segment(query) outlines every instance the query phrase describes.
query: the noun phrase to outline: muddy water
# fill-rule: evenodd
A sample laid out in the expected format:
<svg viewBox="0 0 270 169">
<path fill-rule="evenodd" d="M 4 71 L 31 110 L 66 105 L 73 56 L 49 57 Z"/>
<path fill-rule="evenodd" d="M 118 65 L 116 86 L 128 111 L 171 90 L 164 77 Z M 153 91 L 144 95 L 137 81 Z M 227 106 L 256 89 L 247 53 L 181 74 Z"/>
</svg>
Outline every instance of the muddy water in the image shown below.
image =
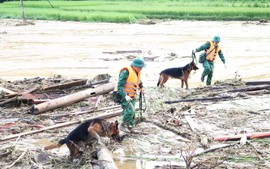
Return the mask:
<svg viewBox="0 0 270 169">
<path fill-rule="evenodd" d="M 162 22 L 152 25 L 126 24 L 94 23 L 61 22 L 41 21 L 34 21 L 35 25 L 17 26 L 14 25 L 20 21 L 12 20 L 0 20 L 0 58 L 1 62 L 0 71 L 0 78 L 10 80 L 37 77 L 37 76 L 46 77 L 52 76 L 60 74 L 68 78 L 90 78 L 102 73 L 108 73 L 116 77 L 120 68 L 131 62 L 125 58 L 130 55 L 149 57 L 156 57 L 153 62 L 148 60 L 147 65 L 143 70 L 142 77 L 145 86 L 155 86 L 157 81 L 159 72 L 165 68 L 183 66 L 188 63 L 191 59 L 185 56 L 190 56 L 192 50 L 201 45 L 206 41 L 211 39 L 215 35 L 220 35 L 222 39 L 221 46 L 226 58 L 227 69 L 222 64 L 218 57 L 215 66 L 214 81 L 229 78 L 233 78 L 237 75 L 241 76 L 244 80 L 270 80 L 270 43 L 269 24 L 263 25 L 259 25 L 256 23 L 234 22 L 196 22 L 184 21 Z M 117 164 L 120 169 L 141 169 L 152 168 L 156 165 L 169 164 L 181 164 L 179 151 L 183 145 L 183 142 L 177 140 L 177 136 L 172 133 L 165 131 L 150 124 L 144 123 L 140 127 L 150 134 L 141 136 L 132 135 L 125 140 L 122 147 L 114 151 L 114 158 Z M 203 66 L 199 65 L 199 69 L 196 73 L 192 73 L 189 80 L 191 87 L 204 85 L 199 81 Z M 142 54 L 131 53 L 127 54 L 109 54 L 104 52 L 126 51 L 127 50 L 141 50 Z M 179 86 L 179 80 L 171 80 L 166 83 L 167 86 L 175 87 Z M 63 147 L 59 150 L 54 150 L 60 155 L 67 155 L 67 147 Z M 168 56 L 171 53 L 176 53 L 175 57 Z M 233 104 L 229 103 L 223 106 L 230 106 Z M 216 106 L 221 108 L 221 104 Z M 40 144 L 48 144 L 44 142 Z M 111 61 L 104 61 L 104 59 Z"/>
<path fill-rule="evenodd" d="M 173 133 L 148 123 L 139 123 L 141 124 L 135 128 L 141 131 L 146 135 L 141 135 L 133 134 L 130 136 L 125 138 L 121 145 L 122 145 L 120 149 L 115 150 L 113 154 L 114 158 L 119 169 L 148 169 L 156 167 L 154 166 L 171 165 L 179 165 L 184 166 L 184 165 L 180 157 L 180 153 L 181 147 L 184 147 L 185 145 L 176 134 Z"/>
<path fill-rule="evenodd" d="M 146 85 L 155 86 L 159 72 L 165 68 L 183 66 L 187 64 L 190 60 L 187 56 L 191 56 L 191 50 L 197 48 L 205 42 L 209 40 L 215 35 L 221 36 L 221 46 L 226 58 L 227 68 L 225 68 L 218 57 L 216 61 L 213 81 L 228 78 L 234 78 L 236 74 L 241 76 L 245 80 L 270 80 L 270 74 L 270 34 L 268 33 L 270 26 L 269 22 L 264 25 L 250 22 L 221 22 L 191 21 L 182 21 L 160 22 L 154 25 L 126 24 L 100 23 L 59 22 L 47 21 L 33 21 L 34 25 L 18 26 L 14 26 L 20 21 L 16 20 L 0 20 L 0 56 L 1 62 L 0 73 L 0 77 L 4 79 L 13 80 L 40 76 L 45 77 L 57 75 L 59 74 L 68 78 L 91 78 L 100 73 L 108 73 L 116 77 L 120 68 L 130 63 L 126 58 L 128 55 L 150 57 L 156 57 L 153 62 L 147 60 L 147 66 L 143 71 L 143 79 Z M 192 86 L 197 86 L 202 85 L 200 81 L 200 76 L 202 72 L 202 67 L 200 63 L 199 69 L 196 73 L 191 75 L 189 80 Z M 127 51 L 131 50 L 142 50 L 141 54 L 134 53 L 120 54 L 109 54 L 103 52 Z M 168 82 L 168 86 L 179 86 L 179 81 L 172 80 Z M 175 53 L 176 57 L 169 57 L 170 53 Z M 111 61 L 104 61 L 104 59 Z"/>
</svg>

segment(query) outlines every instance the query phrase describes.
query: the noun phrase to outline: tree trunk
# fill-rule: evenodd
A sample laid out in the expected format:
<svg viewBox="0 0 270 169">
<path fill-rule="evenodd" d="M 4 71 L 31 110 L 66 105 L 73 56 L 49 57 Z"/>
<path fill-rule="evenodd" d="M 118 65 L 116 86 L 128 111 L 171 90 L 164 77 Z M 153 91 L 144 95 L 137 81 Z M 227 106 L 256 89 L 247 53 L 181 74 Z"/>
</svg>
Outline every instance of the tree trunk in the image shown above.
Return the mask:
<svg viewBox="0 0 270 169">
<path fill-rule="evenodd" d="M 76 93 L 59 98 L 51 100 L 47 102 L 42 103 L 38 105 L 35 105 L 31 108 L 30 113 L 34 114 L 38 114 L 51 110 L 61 107 L 67 106 L 79 101 L 83 100 L 90 97 L 99 95 L 103 94 L 108 93 L 113 90 L 114 90 L 115 84 L 116 83 L 106 83 L 108 84 L 101 85 L 93 89 L 89 89 Z"/>
</svg>

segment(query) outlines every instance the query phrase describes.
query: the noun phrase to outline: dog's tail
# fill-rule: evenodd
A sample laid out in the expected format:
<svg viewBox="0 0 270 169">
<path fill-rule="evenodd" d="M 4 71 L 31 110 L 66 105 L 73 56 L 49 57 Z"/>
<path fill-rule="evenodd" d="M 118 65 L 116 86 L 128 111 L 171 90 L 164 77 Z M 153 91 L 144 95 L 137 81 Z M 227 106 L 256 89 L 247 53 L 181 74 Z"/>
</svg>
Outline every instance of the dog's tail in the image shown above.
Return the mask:
<svg viewBox="0 0 270 169">
<path fill-rule="evenodd" d="M 54 143 L 44 147 L 44 150 L 48 150 L 56 148 L 60 148 L 62 145 L 66 143 L 66 139 L 64 139 L 60 140 L 58 143 Z"/>
<path fill-rule="evenodd" d="M 158 79 L 157 87 L 159 87 L 160 83 L 161 78 L 160 80 L 161 77 L 159 75 L 159 81 Z"/>
</svg>

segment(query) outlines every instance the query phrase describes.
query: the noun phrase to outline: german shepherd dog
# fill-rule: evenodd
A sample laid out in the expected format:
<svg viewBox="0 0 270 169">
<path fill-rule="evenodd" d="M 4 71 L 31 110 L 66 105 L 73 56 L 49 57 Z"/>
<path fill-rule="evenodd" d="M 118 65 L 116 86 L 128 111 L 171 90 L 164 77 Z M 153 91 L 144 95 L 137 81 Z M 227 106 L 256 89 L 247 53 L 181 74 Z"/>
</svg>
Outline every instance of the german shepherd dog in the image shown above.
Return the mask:
<svg viewBox="0 0 270 169">
<path fill-rule="evenodd" d="M 197 71 L 195 70 L 199 69 L 196 65 L 193 59 L 190 63 L 183 67 L 171 68 L 166 69 L 160 72 L 160 76 L 157 85 L 157 87 L 164 87 L 164 85 L 170 77 L 171 78 L 181 79 L 181 87 L 183 88 L 185 82 L 186 88 L 187 90 L 188 88 L 188 79 L 191 71 L 193 70 Z"/>
<path fill-rule="evenodd" d="M 66 144 L 69 149 L 70 155 L 72 158 L 76 156 L 79 152 L 80 145 L 84 142 L 86 142 L 90 136 L 95 137 L 99 145 L 101 143 L 100 139 L 100 135 L 102 137 L 106 136 L 113 139 L 118 141 L 119 138 L 118 121 L 112 122 L 108 122 L 105 120 L 100 119 L 96 118 L 96 119 L 86 121 L 78 126 L 72 131 L 63 139 L 61 139 L 58 143 L 54 143 L 43 148 L 47 150 L 55 148 L 59 148 L 64 144 Z"/>
</svg>

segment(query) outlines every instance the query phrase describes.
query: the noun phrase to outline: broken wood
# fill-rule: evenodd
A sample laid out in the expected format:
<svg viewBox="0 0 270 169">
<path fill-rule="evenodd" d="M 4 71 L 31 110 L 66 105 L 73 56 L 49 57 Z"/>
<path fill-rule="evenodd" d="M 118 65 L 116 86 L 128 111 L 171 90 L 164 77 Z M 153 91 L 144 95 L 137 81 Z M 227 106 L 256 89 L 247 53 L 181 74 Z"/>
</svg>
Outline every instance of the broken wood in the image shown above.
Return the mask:
<svg viewBox="0 0 270 169">
<path fill-rule="evenodd" d="M 17 158 L 19 159 L 16 159 L 13 163 L 8 166 L 5 167 L 5 169 L 7 169 L 13 167 L 18 161 L 22 159 L 28 150 L 26 150 Z"/>
<path fill-rule="evenodd" d="M 228 92 L 241 92 L 252 91 L 266 89 L 270 89 L 270 85 L 261 85 L 257 86 L 250 86 L 234 89 L 226 91 Z"/>
<path fill-rule="evenodd" d="M 87 80 L 77 80 L 79 81 L 68 82 L 70 83 L 59 84 L 51 86 L 47 86 L 43 88 L 43 90 L 48 91 L 48 90 L 63 89 L 70 88 L 72 87 L 86 84 Z"/>
<path fill-rule="evenodd" d="M 245 92 L 246 94 L 251 95 L 259 95 L 270 94 L 270 90 L 263 89 L 261 90 L 251 91 Z"/>
<path fill-rule="evenodd" d="M 23 136 L 38 133 L 49 130 L 60 128 L 72 125 L 81 123 L 82 122 L 78 120 L 78 121 L 69 122 L 58 124 L 51 126 L 42 128 L 38 130 L 33 130 L 25 132 L 24 132 L 17 134 L 8 136 L 4 138 L 0 138 L 0 141 L 3 141 L 12 139 Z M 108 114 L 104 114 L 94 117 L 92 117 L 84 120 L 91 120 L 96 118 L 105 119 L 117 116 L 121 114 L 122 110 L 118 110 L 120 111 L 116 111 L 113 113 Z"/>
<path fill-rule="evenodd" d="M 231 96 L 222 96 L 220 97 L 210 97 L 200 98 L 188 99 L 184 99 L 172 101 L 167 101 L 163 102 L 166 104 L 170 104 L 182 102 L 187 102 L 202 101 L 214 101 L 221 100 L 225 100 L 230 99 L 235 97 Z"/>
<path fill-rule="evenodd" d="M 77 90 L 81 89 L 90 88 L 94 86 L 95 85 L 107 83 L 109 83 L 109 79 L 103 79 L 105 80 L 101 80 L 96 82 L 92 82 L 88 83 L 88 81 L 86 84 L 78 86 L 70 87 L 72 88 L 67 89 L 67 91 L 73 90 Z"/>
<path fill-rule="evenodd" d="M 270 85 L 270 81 L 248 81 L 250 82 L 245 82 L 246 85 L 264 85 L 265 84 Z"/>
<path fill-rule="evenodd" d="M 157 121 L 151 120 L 145 120 L 145 122 L 151 123 L 158 126 L 159 127 L 163 128 L 163 129 L 171 131 L 179 136 L 182 136 L 178 139 L 181 141 L 186 142 L 190 142 L 190 140 L 183 137 L 183 135 L 185 135 L 188 133 L 181 133 L 181 131 L 176 129 L 175 128 L 165 124 L 163 124 Z"/>
<path fill-rule="evenodd" d="M 0 93 L 5 92 L 3 93 L 11 94 L 15 94 L 18 93 L 11 90 L 7 89 L 3 87 L 0 87 Z"/>
<path fill-rule="evenodd" d="M 239 144 L 239 141 L 236 142 L 231 144 L 225 144 L 213 146 L 210 148 L 202 151 L 195 154 L 194 157 L 204 154 L 210 152 L 220 149 L 229 147 Z"/>
<path fill-rule="evenodd" d="M 270 137 L 270 132 L 256 132 L 258 133 L 242 134 L 230 136 L 219 136 L 214 138 L 215 141 L 228 141 L 239 140 L 244 136 L 245 136 L 249 139 L 258 138 Z"/>
<path fill-rule="evenodd" d="M 117 167 L 113 159 L 111 154 L 105 145 L 103 143 L 97 148 L 99 148 L 97 152 L 98 161 L 100 168 L 105 169 L 117 169 Z"/>
<path fill-rule="evenodd" d="M 27 90 L 23 92 L 16 92 L 12 94 L 9 94 L 5 95 L 5 97 L 10 98 L 17 96 L 20 96 L 29 94 L 39 89 L 37 88 L 39 87 L 34 87 L 34 88 Z"/>
<path fill-rule="evenodd" d="M 201 126 L 193 120 L 191 116 L 186 116 L 185 114 L 184 118 L 185 116 L 185 119 L 189 125 L 192 131 L 196 133 L 197 132 L 198 132 L 202 131 Z"/>
<path fill-rule="evenodd" d="M 109 93 L 109 92 L 114 90 L 115 84 L 116 83 L 108 83 L 99 86 L 93 89 L 89 89 L 82 91 L 69 95 L 59 98 L 51 100 L 47 102 L 42 103 L 38 105 L 35 105 L 31 107 L 30 112 L 32 114 L 40 114 L 47 111 L 55 109 L 61 107 L 67 106 L 79 101 L 86 99 L 86 98 L 99 95 Z"/>
</svg>

